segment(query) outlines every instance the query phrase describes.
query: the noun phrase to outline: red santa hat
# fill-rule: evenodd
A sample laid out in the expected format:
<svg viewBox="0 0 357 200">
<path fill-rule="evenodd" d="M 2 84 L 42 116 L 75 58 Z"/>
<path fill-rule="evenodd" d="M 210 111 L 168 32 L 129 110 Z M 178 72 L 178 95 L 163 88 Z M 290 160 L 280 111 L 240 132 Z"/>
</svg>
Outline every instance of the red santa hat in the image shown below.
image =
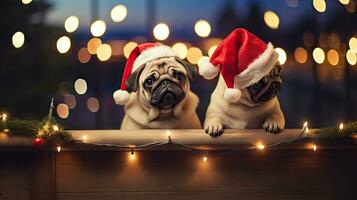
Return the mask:
<svg viewBox="0 0 357 200">
<path fill-rule="evenodd" d="M 148 62 L 157 59 L 157 58 L 178 56 L 170 47 L 159 43 L 144 43 L 135 47 L 131 52 L 128 58 L 124 71 L 122 78 L 120 89 L 114 92 L 113 97 L 116 104 L 123 105 L 129 100 L 129 92 L 125 89 L 127 89 L 126 82 L 132 73 L 139 69 L 139 67 Z"/>
<path fill-rule="evenodd" d="M 227 88 L 224 94 L 224 98 L 230 102 L 234 102 L 238 101 L 241 95 L 241 89 L 245 88 L 255 83 L 265 76 L 273 68 L 277 61 L 278 55 L 275 51 L 273 45 L 270 43 L 267 44 L 260 39 L 255 35 L 242 28 L 238 28 L 228 35 L 219 45 L 216 49 L 211 58 L 206 57 L 200 60 L 199 64 L 199 74 L 208 79 L 212 79 L 217 76 L 220 72 L 227 86 Z"/>
</svg>

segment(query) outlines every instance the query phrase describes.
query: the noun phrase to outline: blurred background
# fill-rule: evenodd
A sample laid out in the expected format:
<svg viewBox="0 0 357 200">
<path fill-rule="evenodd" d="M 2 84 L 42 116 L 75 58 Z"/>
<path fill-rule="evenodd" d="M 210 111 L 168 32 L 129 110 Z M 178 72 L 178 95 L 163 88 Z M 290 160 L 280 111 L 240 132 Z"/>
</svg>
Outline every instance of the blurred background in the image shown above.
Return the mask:
<svg viewBox="0 0 357 200">
<path fill-rule="evenodd" d="M 279 61 L 283 67 L 283 89 L 279 96 L 288 128 L 300 127 L 306 119 L 312 128 L 337 124 L 344 121 L 357 119 L 357 96 L 356 92 L 357 74 L 357 29 L 356 0 L 200 0 L 18 0 L 2 0 L 0 8 L 0 57 L 0 112 L 6 112 L 12 117 L 31 119 L 41 119 L 47 115 L 52 96 L 54 99 L 54 116 L 69 129 L 118 129 L 123 115 L 123 107 L 115 105 L 112 96 L 113 92 L 119 88 L 122 73 L 129 53 L 139 43 L 156 41 L 171 46 L 184 59 L 195 65 L 202 56 L 210 56 L 219 42 L 235 28 L 244 27 L 266 41 L 272 42 L 279 54 Z M 201 98 L 198 112 L 202 122 L 212 93 L 217 80 L 208 81 L 198 77 L 192 83 L 192 89 Z"/>
</svg>

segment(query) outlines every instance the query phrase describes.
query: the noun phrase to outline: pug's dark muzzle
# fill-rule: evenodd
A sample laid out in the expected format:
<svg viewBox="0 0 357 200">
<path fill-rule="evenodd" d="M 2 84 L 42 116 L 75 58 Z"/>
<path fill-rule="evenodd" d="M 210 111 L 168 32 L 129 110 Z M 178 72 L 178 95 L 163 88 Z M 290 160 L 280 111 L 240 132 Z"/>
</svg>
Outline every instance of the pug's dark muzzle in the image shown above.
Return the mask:
<svg viewBox="0 0 357 200">
<path fill-rule="evenodd" d="M 150 102 L 153 106 L 160 108 L 169 108 L 173 107 L 178 103 L 184 99 L 185 95 L 184 91 L 182 89 L 178 84 L 166 79 L 162 80 L 160 84 L 155 88 L 154 88 L 152 92 L 152 96 Z"/>
</svg>

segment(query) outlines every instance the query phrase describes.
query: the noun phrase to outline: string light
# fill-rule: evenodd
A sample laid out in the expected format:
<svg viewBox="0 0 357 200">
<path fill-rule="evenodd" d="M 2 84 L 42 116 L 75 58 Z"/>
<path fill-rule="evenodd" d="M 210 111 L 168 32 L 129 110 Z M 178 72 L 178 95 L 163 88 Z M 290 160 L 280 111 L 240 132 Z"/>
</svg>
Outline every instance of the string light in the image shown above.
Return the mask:
<svg viewBox="0 0 357 200">
<path fill-rule="evenodd" d="M 60 118 L 65 119 L 69 116 L 69 109 L 67 105 L 62 103 L 60 104 L 58 104 L 56 109 L 57 113 L 57 114 Z"/>
<path fill-rule="evenodd" d="M 346 53 L 346 58 L 347 60 L 350 65 L 356 65 L 357 61 L 357 56 L 355 52 L 354 54 L 350 48 Z"/>
<path fill-rule="evenodd" d="M 53 127 L 52 127 L 54 131 L 59 131 L 59 127 L 57 125 L 53 125 Z"/>
<path fill-rule="evenodd" d="M 163 40 L 167 39 L 170 33 L 170 31 L 168 25 L 164 24 L 165 23 L 160 23 L 156 25 L 153 30 L 154 37 L 158 40 Z"/>
<path fill-rule="evenodd" d="M 66 36 L 61 36 L 63 37 L 60 37 L 57 41 L 56 45 L 57 49 L 59 52 L 59 53 L 63 54 L 67 52 L 68 52 L 71 47 L 71 42 L 70 38 Z"/>
<path fill-rule="evenodd" d="M 201 37 L 208 37 L 211 32 L 211 27 L 208 21 L 204 20 L 200 20 L 195 23 L 194 29 L 197 35 Z"/>
<path fill-rule="evenodd" d="M 321 64 L 324 62 L 325 58 L 325 56 L 324 51 L 320 48 L 318 47 L 314 49 L 313 52 L 313 57 L 316 63 Z"/>
<path fill-rule="evenodd" d="M 103 21 L 101 20 L 97 20 L 93 22 L 90 28 L 90 30 L 93 36 L 95 37 L 99 37 L 103 35 L 105 33 L 106 29 L 106 23 Z"/>
<path fill-rule="evenodd" d="M 256 149 L 260 150 L 264 150 L 265 149 L 265 145 L 261 142 L 258 142 L 256 145 Z"/>
<path fill-rule="evenodd" d="M 206 163 L 208 159 L 207 153 L 205 153 L 205 155 L 203 157 L 203 161 Z"/>
<path fill-rule="evenodd" d="M 340 123 L 339 128 L 339 129 L 341 132 L 344 128 L 344 124 L 342 123 Z"/>
<path fill-rule="evenodd" d="M 317 151 L 317 145 L 315 144 L 312 145 L 312 150 L 315 151 Z"/>
<path fill-rule="evenodd" d="M 313 6 L 315 10 L 321 13 L 325 12 L 326 10 L 326 4 L 325 0 L 313 0 Z"/>
<path fill-rule="evenodd" d="M 333 49 L 332 49 L 328 51 L 327 55 L 327 59 L 331 65 L 336 66 L 338 64 L 339 60 L 339 56 L 337 51 Z"/>
<path fill-rule="evenodd" d="M 19 31 L 19 32 L 14 33 L 12 37 L 12 43 L 15 48 L 19 48 L 22 47 L 25 41 L 25 37 L 24 33 L 23 33 Z"/>
<path fill-rule="evenodd" d="M 82 142 L 86 142 L 88 137 L 87 135 L 83 135 L 82 138 Z"/>
<path fill-rule="evenodd" d="M 4 112 L 1 116 L 2 121 L 5 121 L 3 122 L 7 121 L 7 114 L 5 113 Z"/>
<path fill-rule="evenodd" d="M 57 152 L 61 152 L 61 146 L 57 146 Z"/>
</svg>

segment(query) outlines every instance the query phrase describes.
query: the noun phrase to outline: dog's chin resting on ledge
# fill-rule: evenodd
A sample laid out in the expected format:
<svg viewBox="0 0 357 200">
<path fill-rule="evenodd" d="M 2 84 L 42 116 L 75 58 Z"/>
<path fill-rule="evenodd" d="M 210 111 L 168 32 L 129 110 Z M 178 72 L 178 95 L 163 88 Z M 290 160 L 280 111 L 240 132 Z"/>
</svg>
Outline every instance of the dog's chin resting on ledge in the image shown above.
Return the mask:
<svg viewBox="0 0 357 200">
<path fill-rule="evenodd" d="M 172 57 L 170 58 L 162 58 L 151 61 L 142 66 L 129 80 L 128 84 L 134 87 L 130 95 L 129 100 L 124 106 L 125 115 L 121 125 L 121 129 L 200 129 L 201 125 L 198 117 L 196 111 L 199 101 L 197 96 L 190 90 L 190 80 L 192 76 L 191 66 L 187 66 L 187 64 L 177 58 Z"/>
</svg>

